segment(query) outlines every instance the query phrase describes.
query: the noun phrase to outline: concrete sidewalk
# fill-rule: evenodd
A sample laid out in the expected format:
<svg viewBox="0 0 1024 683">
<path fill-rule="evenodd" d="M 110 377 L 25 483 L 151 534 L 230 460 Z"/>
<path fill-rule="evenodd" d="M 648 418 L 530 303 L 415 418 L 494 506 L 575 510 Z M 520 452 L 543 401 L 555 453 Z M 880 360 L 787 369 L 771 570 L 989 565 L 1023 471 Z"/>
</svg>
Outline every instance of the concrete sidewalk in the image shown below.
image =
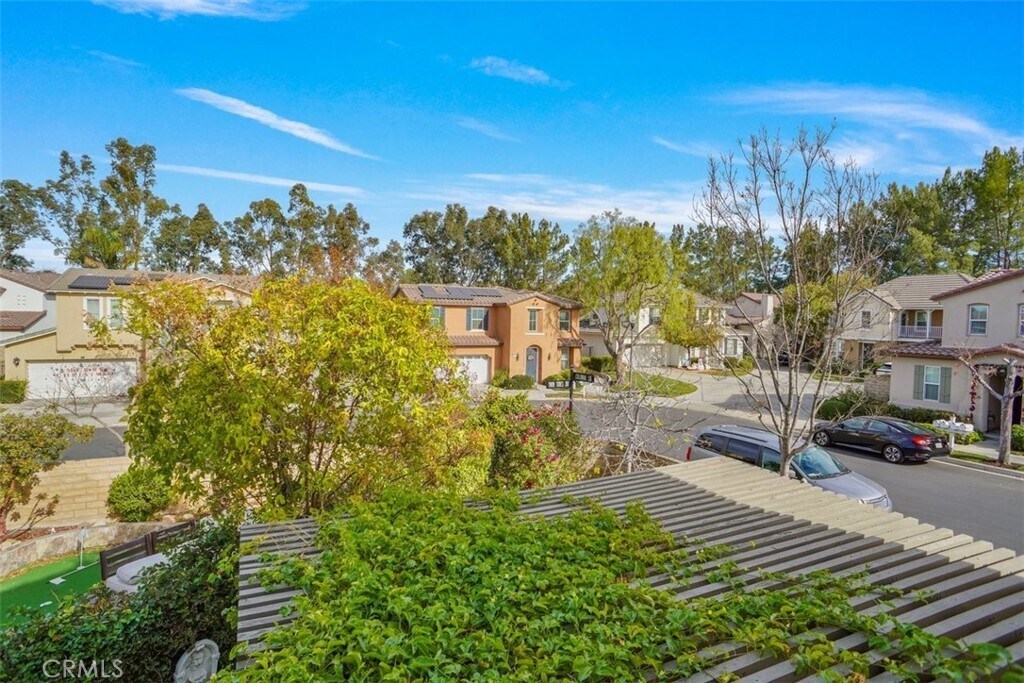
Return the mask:
<svg viewBox="0 0 1024 683">
<path fill-rule="evenodd" d="M 956 444 L 954 448 L 955 451 L 967 453 L 984 457 L 990 460 L 994 463 L 998 458 L 998 434 L 987 434 L 985 440 L 977 443 L 968 445 L 962 444 Z M 1019 455 L 1011 452 L 1009 459 L 1011 464 L 1024 466 L 1024 455 Z"/>
</svg>

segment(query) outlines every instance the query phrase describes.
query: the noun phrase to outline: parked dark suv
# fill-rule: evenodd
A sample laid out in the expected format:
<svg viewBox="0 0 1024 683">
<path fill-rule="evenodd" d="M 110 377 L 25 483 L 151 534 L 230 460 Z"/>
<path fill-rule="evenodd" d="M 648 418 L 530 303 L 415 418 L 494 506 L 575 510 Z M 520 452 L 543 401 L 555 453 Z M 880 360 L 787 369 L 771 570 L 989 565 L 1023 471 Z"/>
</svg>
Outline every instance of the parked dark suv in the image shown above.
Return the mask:
<svg viewBox="0 0 1024 683">
<path fill-rule="evenodd" d="M 790 476 L 814 486 L 887 511 L 892 511 L 892 503 L 885 488 L 873 481 L 851 471 L 824 449 L 812 443 L 800 448 L 793 457 L 790 464 Z M 700 429 L 693 443 L 687 450 L 686 460 L 694 460 L 722 456 L 728 457 L 776 472 L 780 470 L 779 436 L 761 429 L 726 425 Z"/>
<path fill-rule="evenodd" d="M 948 455 L 950 451 L 948 439 L 934 430 L 909 421 L 883 416 L 852 417 L 841 421 L 817 424 L 813 439 L 820 447 L 834 444 L 868 449 L 880 453 L 888 462 L 897 463 L 908 461 L 926 461 L 934 455 Z"/>
</svg>

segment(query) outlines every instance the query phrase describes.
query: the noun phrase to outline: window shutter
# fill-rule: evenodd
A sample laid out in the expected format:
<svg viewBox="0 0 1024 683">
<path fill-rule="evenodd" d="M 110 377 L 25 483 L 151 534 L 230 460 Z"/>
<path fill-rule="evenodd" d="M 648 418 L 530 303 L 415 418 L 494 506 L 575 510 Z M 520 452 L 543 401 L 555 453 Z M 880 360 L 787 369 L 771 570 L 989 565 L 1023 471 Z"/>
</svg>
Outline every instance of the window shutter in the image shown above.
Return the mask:
<svg viewBox="0 0 1024 683">
<path fill-rule="evenodd" d="M 482 323 L 484 331 L 489 329 L 489 311 L 485 310 Z"/>
<path fill-rule="evenodd" d="M 472 320 L 471 309 L 467 307 L 466 312 L 466 330 L 468 331 L 472 329 Z"/>
<path fill-rule="evenodd" d="M 924 365 L 914 365 L 914 372 L 913 397 L 916 400 L 921 400 L 923 397 L 924 369 Z"/>
<path fill-rule="evenodd" d="M 943 403 L 950 403 L 951 397 L 952 368 L 946 367 L 942 367 L 940 372 L 939 401 Z"/>
</svg>

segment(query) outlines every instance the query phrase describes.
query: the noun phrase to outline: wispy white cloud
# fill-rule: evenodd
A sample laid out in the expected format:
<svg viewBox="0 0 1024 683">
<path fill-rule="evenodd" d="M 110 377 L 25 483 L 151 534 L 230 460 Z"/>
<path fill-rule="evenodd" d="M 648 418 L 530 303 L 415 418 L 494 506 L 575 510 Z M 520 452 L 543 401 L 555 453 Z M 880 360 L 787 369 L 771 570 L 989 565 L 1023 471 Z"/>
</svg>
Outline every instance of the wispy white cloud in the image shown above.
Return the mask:
<svg viewBox="0 0 1024 683">
<path fill-rule="evenodd" d="M 886 89 L 867 86 L 850 86 L 823 84 L 791 84 L 785 85 L 746 88 L 724 94 L 718 99 L 729 104 L 760 106 L 784 113 L 797 114 L 819 114 L 881 127 L 907 127 L 998 140 L 1002 135 L 977 117 L 952 104 L 942 102 L 929 94 L 916 90 L 901 88 Z"/>
<path fill-rule="evenodd" d="M 236 98 L 223 95 L 209 90 L 196 88 L 175 89 L 176 93 L 187 98 L 235 115 L 252 120 L 271 128 L 339 152 L 368 159 L 379 160 L 379 158 L 338 140 L 326 132 L 308 124 L 284 118 L 268 110 Z"/>
<path fill-rule="evenodd" d="M 570 229 L 592 216 L 616 208 L 641 220 L 655 221 L 660 231 L 668 231 L 673 224 L 688 221 L 692 214 L 694 196 L 701 188 L 701 182 L 675 182 L 661 183 L 645 188 L 620 188 L 601 183 L 592 183 L 540 174 L 472 173 L 439 183 L 420 183 L 402 196 L 406 199 L 431 202 L 441 205 L 455 201 L 463 204 L 472 211 L 483 211 L 492 204 L 513 211 L 527 212 L 537 219 L 542 217 L 561 222 Z"/>
<path fill-rule="evenodd" d="M 686 143 L 675 142 L 659 136 L 653 136 L 651 140 L 656 144 L 675 152 L 691 156 L 704 157 L 715 154 L 714 148 L 708 144 L 696 142 Z"/>
<path fill-rule="evenodd" d="M 94 4 L 102 5 L 122 13 L 154 16 L 160 19 L 172 19 L 179 16 L 237 17 L 265 21 L 275 21 L 288 18 L 305 9 L 306 3 L 300 0 L 93 0 Z"/>
<path fill-rule="evenodd" d="M 102 60 L 106 62 L 120 66 L 135 68 L 145 67 L 145 65 L 139 62 L 98 50 L 88 50 L 87 54 Z"/>
<path fill-rule="evenodd" d="M 559 87 L 568 87 L 568 83 L 554 79 L 543 70 L 511 60 L 494 56 L 487 56 L 480 58 L 475 58 L 470 63 L 470 67 L 486 75 L 504 78 L 528 84 L 545 85 Z"/>
<path fill-rule="evenodd" d="M 187 165 L 180 165 L 157 163 L 155 168 L 165 172 L 216 178 L 269 186 L 290 188 L 296 184 L 301 183 L 309 189 L 352 197 L 362 196 L 366 193 L 360 188 L 343 185 L 286 178 L 241 172 L 237 172 Z"/>
<path fill-rule="evenodd" d="M 470 117 L 456 117 L 455 121 L 458 126 L 477 132 L 494 139 L 511 142 L 519 142 L 519 140 L 513 136 L 506 133 L 498 127 L 492 124 Z"/>
</svg>

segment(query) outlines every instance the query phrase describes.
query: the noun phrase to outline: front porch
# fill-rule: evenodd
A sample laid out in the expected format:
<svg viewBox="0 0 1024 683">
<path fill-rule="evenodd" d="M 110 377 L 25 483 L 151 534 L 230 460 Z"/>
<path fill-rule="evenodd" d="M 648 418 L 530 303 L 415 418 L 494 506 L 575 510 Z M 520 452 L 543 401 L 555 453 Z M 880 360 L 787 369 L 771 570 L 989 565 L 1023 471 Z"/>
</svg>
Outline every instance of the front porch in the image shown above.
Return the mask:
<svg viewBox="0 0 1024 683">
<path fill-rule="evenodd" d="M 900 341 L 918 341 L 942 338 L 943 311 L 939 309 L 909 309 L 901 311 L 896 337 Z"/>
</svg>

